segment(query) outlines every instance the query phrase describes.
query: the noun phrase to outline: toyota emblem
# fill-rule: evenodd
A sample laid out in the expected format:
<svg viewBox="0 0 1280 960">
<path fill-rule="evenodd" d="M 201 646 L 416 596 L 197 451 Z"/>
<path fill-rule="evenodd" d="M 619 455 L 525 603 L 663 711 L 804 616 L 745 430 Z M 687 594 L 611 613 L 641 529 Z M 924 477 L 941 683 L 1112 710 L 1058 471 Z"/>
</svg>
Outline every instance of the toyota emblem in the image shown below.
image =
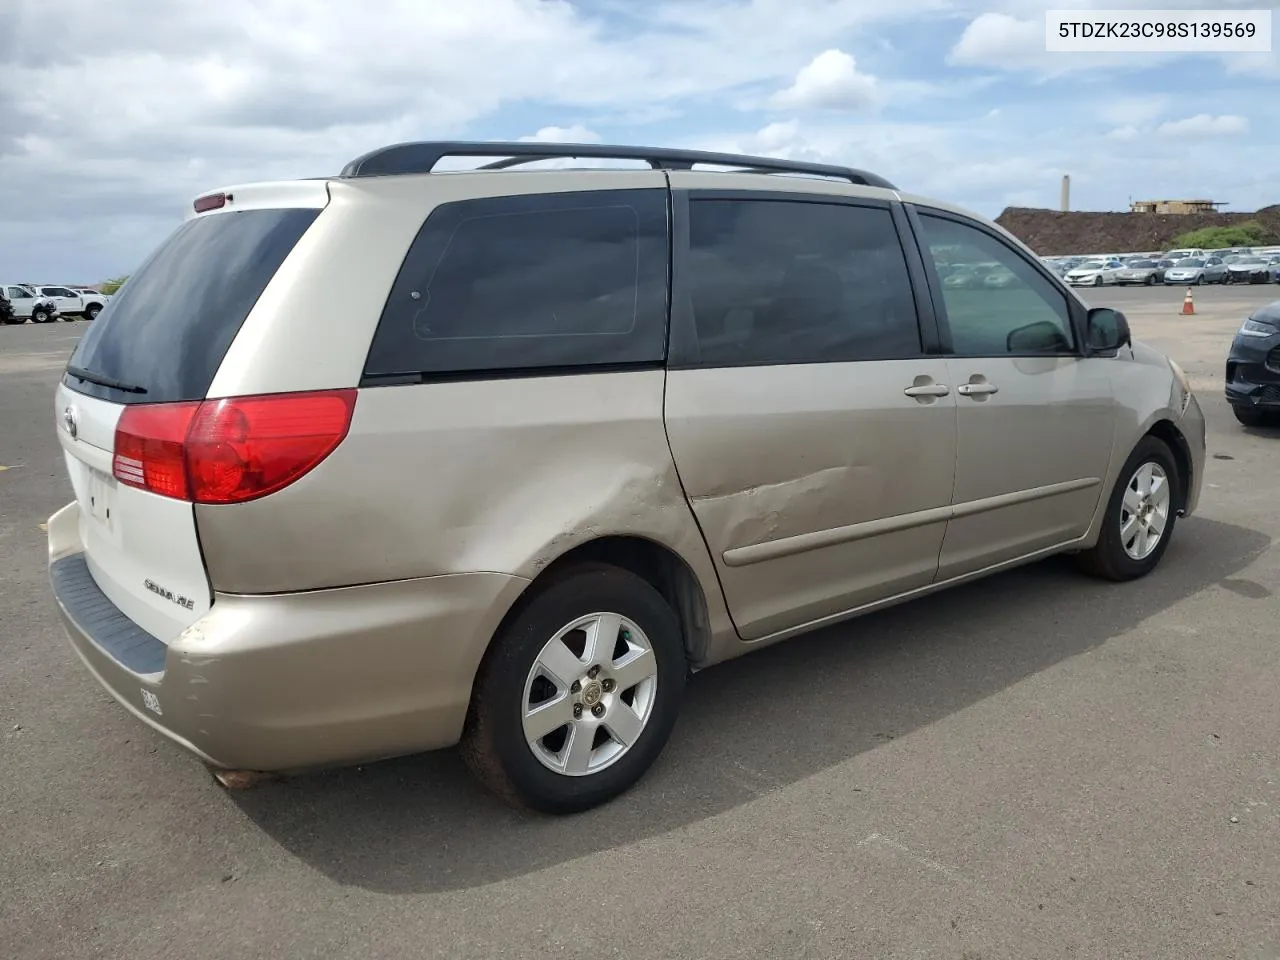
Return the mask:
<svg viewBox="0 0 1280 960">
<path fill-rule="evenodd" d="M 73 439 L 77 438 L 78 430 L 77 420 L 74 408 L 68 406 L 63 413 L 63 419 L 69 434 Z"/>
</svg>

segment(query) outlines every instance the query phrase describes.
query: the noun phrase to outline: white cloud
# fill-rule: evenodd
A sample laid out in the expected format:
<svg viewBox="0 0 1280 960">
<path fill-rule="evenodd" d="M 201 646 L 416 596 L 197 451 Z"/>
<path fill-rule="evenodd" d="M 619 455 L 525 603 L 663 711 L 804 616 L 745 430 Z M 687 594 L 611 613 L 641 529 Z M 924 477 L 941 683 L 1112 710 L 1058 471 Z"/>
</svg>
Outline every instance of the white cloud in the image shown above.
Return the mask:
<svg viewBox="0 0 1280 960">
<path fill-rule="evenodd" d="M 1162 123 L 1155 129 L 1158 135 L 1170 137 L 1206 138 L 1222 136 L 1236 136 L 1246 134 L 1250 128 L 1248 118 L 1237 115 L 1221 115 L 1199 114 L 1183 119 Z"/>
<path fill-rule="evenodd" d="M 1018 19 L 1003 13 L 985 13 L 970 22 L 949 54 L 948 62 L 958 65 L 1012 67 L 1041 62 L 1045 54 L 1045 30 L 1043 21 Z"/>
<path fill-rule="evenodd" d="M 1071 167 L 1082 198 L 1096 158 L 1100 183 L 1112 183 L 1129 162 L 1147 172 L 1173 163 L 1168 138 L 1152 135 L 1169 114 L 1115 73 L 1154 62 L 1044 53 L 1043 0 L 658 0 L 641 11 L 619 0 L 469 0 L 465 3 L 377 0 L 376 15 L 339 17 L 307 0 L 223 0 L 214 6 L 167 0 L 0 0 L 0 230 L 6 268 L 22 275 L 90 279 L 128 271 L 181 216 L 191 196 L 219 183 L 334 173 L 353 157 L 385 143 L 433 138 L 680 143 L 743 109 L 726 133 L 710 138 L 754 152 L 848 162 L 945 197 L 991 204 L 1044 189 L 1051 206 L 1062 167 Z M 1269 170 L 1271 132 L 1269 101 L 1233 99 L 1226 73 L 1219 85 L 1210 74 L 1178 102 L 1183 117 L 1206 112 L 1217 134 L 1232 132 L 1214 113 L 1230 102 L 1253 120 L 1252 137 L 1235 145 L 1252 170 Z M 1108 67 L 1109 84 L 1073 90 L 1046 80 L 1046 109 L 1027 112 L 1006 71 L 1024 70 L 1041 79 L 1070 71 L 1085 81 L 1100 63 Z M 1280 195 L 1280 183 L 1238 190 L 1218 159 L 1207 170 L 1206 188 L 1228 176 L 1234 199 Z M 1105 126 L 1138 131 L 1129 143 L 1087 134 L 1100 117 Z M 953 69 L 920 52 L 955 42 L 949 63 L 992 70 Z M 1204 0 L 1126 0 L 1130 6 L 1204 6 Z M 1277 61 L 1263 56 L 1240 68 L 1264 75 Z M 1058 128 L 1038 145 L 1032 134 L 1053 118 Z M 1238 61 L 1208 56 L 1200 61 L 1218 69 Z M 36 57 L 57 36 L 57 58 Z M 1168 79 L 1156 76 L 1145 89 L 1168 90 Z M 1115 5 L 1107 0 L 1081 0 L 1077 6 Z M 1208 147 L 1191 129 L 1181 139 Z M 1265 0 L 1233 0 L 1237 6 L 1262 5 Z"/>
<path fill-rule="evenodd" d="M 547 126 L 540 129 L 533 135 L 522 137 L 519 139 L 526 142 L 561 143 L 601 143 L 600 135 L 584 126 L 579 124 L 566 127 L 556 126 Z"/>
<path fill-rule="evenodd" d="M 1131 141 L 1136 140 L 1143 136 L 1143 132 L 1136 126 L 1131 124 L 1127 124 L 1109 131 L 1105 136 L 1107 139 L 1121 141 Z"/>
<path fill-rule="evenodd" d="M 798 72 L 792 85 L 776 93 L 770 100 L 770 105 L 776 109 L 821 109 L 845 111 L 864 110 L 875 102 L 877 94 L 877 82 L 875 77 L 859 72 L 854 58 L 840 49 L 828 49 L 818 55 Z"/>
<path fill-rule="evenodd" d="M 762 154 L 860 167 L 883 175 L 904 191 L 948 200 L 992 218 L 1010 205 L 1057 208 L 1062 174 L 1071 174 L 1074 210 L 1127 209 L 1129 195 L 1217 195 L 1230 185 L 1233 209 L 1248 210 L 1275 202 L 1280 184 L 1269 175 L 1223 179 L 1220 149 L 1212 139 L 1190 140 L 1182 150 L 1170 150 L 1168 140 L 1152 137 L 1150 127 L 1115 138 L 1081 135 L 1064 139 L 1056 124 L 1030 130 L 1015 121 L 1004 124 L 976 124 L 964 116 L 951 124 L 874 121 L 856 124 L 804 122 L 795 119 L 774 123 L 752 132 L 725 132 L 688 142 L 690 147 Z M 1245 143 L 1238 146 L 1239 170 L 1268 170 L 1269 143 Z"/>
<path fill-rule="evenodd" d="M 1124 97 L 1103 101 L 1098 108 L 1098 114 L 1104 121 L 1123 126 L 1127 126 L 1148 123 L 1158 118 L 1166 112 L 1171 98 L 1164 95 Z"/>
</svg>

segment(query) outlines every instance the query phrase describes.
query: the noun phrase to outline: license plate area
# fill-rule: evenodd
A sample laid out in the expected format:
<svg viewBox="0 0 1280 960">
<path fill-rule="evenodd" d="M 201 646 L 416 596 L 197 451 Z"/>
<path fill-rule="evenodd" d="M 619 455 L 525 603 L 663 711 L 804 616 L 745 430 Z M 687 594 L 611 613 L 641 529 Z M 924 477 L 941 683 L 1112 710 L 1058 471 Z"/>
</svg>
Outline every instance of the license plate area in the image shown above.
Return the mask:
<svg viewBox="0 0 1280 960">
<path fill-rule="evenodd" d="M 109 531 L 113 529 L 115 518 L 113 510 L 115 500 L 116 480 L 91 468 L 88 471 L 88 479 L 86 495 L 87 499 L 86 507 L 89 515 L 98 525 Z"/>
</svg>

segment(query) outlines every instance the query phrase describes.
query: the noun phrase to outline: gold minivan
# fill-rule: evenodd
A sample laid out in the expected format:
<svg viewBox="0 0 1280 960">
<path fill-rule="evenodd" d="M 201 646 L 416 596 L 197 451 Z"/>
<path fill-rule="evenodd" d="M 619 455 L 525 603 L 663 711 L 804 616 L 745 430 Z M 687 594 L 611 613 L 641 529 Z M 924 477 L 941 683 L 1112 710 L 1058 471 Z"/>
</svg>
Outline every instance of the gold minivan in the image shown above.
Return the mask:
<svg viewBox="0 0 1280 960">
<path fill-rule="evenodd" d="M 1085 570 L 1118 581 L 1149 573 L 1198 499 L 1204 463 L 1205 422 L 1182 371 L 1131 337 L 1122 313 L 1087 306 L 1028 249 L 996 225 L 856 169 L 743 156 L 610 146 L 435 142 L 394 145 L 357 158 L 338 177 L 232 186 L 204 195 L 83 335 L 56 393 L 55 422 L 76 498 L 48 521 L 51 584 L 73 646 L 95 677 L 136 717 L 224 773 L 293 772 L 459 745 L 475 774 L 507 800 L 552 813 L 581 810 L 623 793 L 653 763 L 673 730 L 688 673 L 828 624 L 1055 553 L 1074 553 Z M 479 168 L 433 173 L 442 158 L 481 157 Z M 968 282 L 996 271 L 1001 283 Z"/>
</svg>

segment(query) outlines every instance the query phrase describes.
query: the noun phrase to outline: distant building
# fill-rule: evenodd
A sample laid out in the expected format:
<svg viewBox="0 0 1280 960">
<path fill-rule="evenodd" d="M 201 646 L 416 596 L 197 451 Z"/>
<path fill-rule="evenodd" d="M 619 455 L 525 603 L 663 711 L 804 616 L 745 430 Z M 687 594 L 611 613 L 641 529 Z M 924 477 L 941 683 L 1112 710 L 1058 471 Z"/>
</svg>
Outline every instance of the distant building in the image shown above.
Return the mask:
<svg viewBox="0 0 1280 960">
<path fill-rule="evenodd" d="M 1197 200 L 1144 200 L 1132 202 L 1130 212 L 1137 213 L 1171 214 L 1178 215 L 1206 213 L 1215 213 L 1217 207 L 1226 205 L 1225 202 L 1195 199 Z"/>
</svg>

